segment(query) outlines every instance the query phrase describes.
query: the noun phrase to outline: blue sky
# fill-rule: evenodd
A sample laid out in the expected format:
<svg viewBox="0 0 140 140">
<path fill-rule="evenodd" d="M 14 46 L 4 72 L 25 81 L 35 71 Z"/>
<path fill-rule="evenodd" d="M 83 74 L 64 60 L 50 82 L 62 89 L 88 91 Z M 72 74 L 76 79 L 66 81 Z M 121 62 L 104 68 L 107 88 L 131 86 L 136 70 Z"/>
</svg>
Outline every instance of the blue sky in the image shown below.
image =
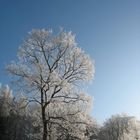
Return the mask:
<svg viewBox="0 0 140 140">
<path fill-rule="evenodd" d="M 67 31 L 71 30 L 76 36 L 77 43 L 95 60 L 96 74 L 93 83 L 89 85 L 88 92 L 90 95 L 94 96 L 94 105 L 92 114 L 97 120 L 101 122 L 112 115 L 117 113 L 126 112 L 130 115 L 134 115 L 140 118 L 140 1 L 138 0 L 11 0 L 0 0 L 0 83 L 7 84 L 10 80 L 4 70 L 5 65 L 16 58 L 17 49 L 29 31 L 30 31 L 34 28 L 51 28 L 55 31 L 59 31 L 59 27 L 64 27 Z"/>
</svg>

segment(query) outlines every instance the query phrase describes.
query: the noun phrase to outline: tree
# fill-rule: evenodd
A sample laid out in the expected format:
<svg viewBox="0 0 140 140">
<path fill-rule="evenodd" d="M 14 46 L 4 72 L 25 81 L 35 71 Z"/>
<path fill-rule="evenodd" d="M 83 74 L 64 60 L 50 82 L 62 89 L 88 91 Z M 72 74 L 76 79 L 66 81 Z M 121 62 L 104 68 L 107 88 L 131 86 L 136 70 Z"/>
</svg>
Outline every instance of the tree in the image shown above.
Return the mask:
<svg viewBox="0 0 140 140">
<path fill-rule="evenodd" d="M 88 121 L 89 121 L 87 126 L 86 127 L 85 135 L 86 135 L 88 140 L 98 140 L 98 136 L 100 131 L 100 126 L 97 122 L 96 120 L 89 116 L 87 116 Z"/>
<path fill-rule="evenodd" d="M 49 134 L 50 136 L 48 113 L 46 113 L 51 105 L 58 101 L 61 102 L 67 103 L 79 101 L 79 100 L 84 101 L 83 94 L 79 94 L 79 88 L 84 82 L 92 79 L 94 75 L 94 67 L 93 63 L 91 59 L 82 49 L 78 47 L 77 43 L 75 41 L 75 36 L 70 32 L 66 32 L 62 30 L 57 36 L 53 36 L 51 31 L 43 29 L 41 30 L 33 30 L 29 35 L 24 41 L 19 49 L 18 54 L 18 62 L 12 62 L 7 67 L 8 72 L 17 77 L 17 80 L 21 87 L 25 88 L 28 95 L 28 99 L 30 102 L 33 101 L 39 104 L 41 108 L 41 112 L 43 128 L 43 140 L 51 139 L 49 138 Z"/>
<path fill-rule="evenodd" d="M 124 140 L 133 140 L 131 139 L 136 140 L 140 140 L 140 121 L 135 117 L 131 117 L 131 119 L 129 121 L 129 133 L 125 133 L 124 136 Z"/>
<path fill-rule="evenodd" d="M 0 139 L 3 140 L 19 140 L 17 139 L 24 140 L 34 140 L 30 138 L 27 136 L 31 133 L 33 133 L 33 128 L 31 122 L 31 120 L 28 113 L 27 112 L 27 106 L 25 109 L 24 104 L 25 106 L 23 98 L 16 100 L 14 96 L 13 98 L 12 91 L 7 84 L 5 87 L 4 85 L 0 86 Z"/>
<path fill-rule="evenodd" d="M 99 136 L 99 140 L 131 140 L 140 139 L 140 135 L 138 134 L 140 134 L 139 129 L 140 131 L 140 122 L 136 120 L 136 118 L 131 116 L 123 115 L 115 115 L 113 116 L 105 122 L 103 126 L 100 131 Z"/>
<path fill-rule="evenodd" d="M 9 87 L 8 85 L 2 86 L 4 85 L 0 85 L 0 114 L 3 116 L 8 116 L 10 113 L 11 108 L 12 110 L 12 106 L 9 105 L 12 103 L 13 94 L 12 96 L 12 91 Z"/>
</svg>

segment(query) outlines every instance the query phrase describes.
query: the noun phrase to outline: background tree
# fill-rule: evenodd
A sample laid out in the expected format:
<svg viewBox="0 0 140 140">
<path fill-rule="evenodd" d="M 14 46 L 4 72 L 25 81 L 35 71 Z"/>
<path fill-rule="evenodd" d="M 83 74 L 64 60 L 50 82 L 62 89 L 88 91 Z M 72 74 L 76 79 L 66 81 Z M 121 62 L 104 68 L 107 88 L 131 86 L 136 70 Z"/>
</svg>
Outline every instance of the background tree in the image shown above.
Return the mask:
<svg viewBox="0 0 140 140">
<path fill-rule="evenodd" d="M 136 118 L 131 116 L 123 115 L 115 115 L 113 116 L 105 122 L 103 126 L 100 131 L 99 136 L 99 140 L 130 140 L 128 139 L 133 140 L 140 139 L 140 135 L 138 134 L 140 134 L 139 129 L 140 131 L 140 122 L 136 120 Z"/>
<path fill-rule="evenodd" d="M 41 30 L 33 30 L 29 35 L 24 41 L 19 49 L 18 54 L 18 62 L 13 62 L 7 66 L 7 70 L 13 75 L 17 77 L 17 80 L 21 87 L 25 88 L 28 95 L 28 101 L 33 101 L 39 104 L 41 108 L 42 121 L 43 127 L 43 140 L 50 139 L 49 122 L 48 115 L 49 106 L 54 105 L 57 101 L 67 103 L 79 101 L 79 100 L 84 101 L 83 94 L 79 94 L 79 88 L 84 81 L 87 81 L 92 79 L 94 75 L 94 68 L 93 63 L 90 57 L 84 51 L 80 49 L 75 41 L 75 36 L 70 32 L 66 32 L 62 30 L 57 36 L 53 36 L 51 31 L 43 29 Z M 28 88 L 28 93 L 27 91 Z"/>
<path fill-rule="evenodd" d="M 88 115 L 87 117 L 88 121 L 89 121 L 87 126 L 86 127 L 85 135 L 86 135 L 88 140 L 98 140 L 98 136 L 100 131 L 100 126 L 95 119 L 91 117 Z"/>
<path fill-rule="evenodd" d="M 23 98 L 21 98 L 17 100 L 13 97 L 12 92 L 12 90 L 10 90 L 9 86 L 1 86 L 0 89 L 0 139 L 3 140 L 34 140 L 30 137 L 30 133 L 33 133 L 33 130 L 31 118 L 28 113 L 27 110 L 27 106 L 25 109 L 25 106 Z"/>
</svg>

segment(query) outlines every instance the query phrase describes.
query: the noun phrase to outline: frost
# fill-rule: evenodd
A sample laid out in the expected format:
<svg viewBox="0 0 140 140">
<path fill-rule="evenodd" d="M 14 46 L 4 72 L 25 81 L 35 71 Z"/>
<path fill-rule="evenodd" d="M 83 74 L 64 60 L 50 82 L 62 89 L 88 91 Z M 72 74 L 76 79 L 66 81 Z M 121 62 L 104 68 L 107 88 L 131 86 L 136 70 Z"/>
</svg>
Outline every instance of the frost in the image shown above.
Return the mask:
<svg viewBox="0 0 140 140">
<path fill-rule="evenodd" d="M 26 96 L 31 98 L 35 102 L 40 105 L 41 110 L 40 110 L 39 114 L 35 113 L 36 116 L 42 118 L 41 124 L 47 123 L 47 125 L 51 124 L 55 117 L 58 122 L 55 123 L 61 124 L 62 122 L 63 127 L 69 130 L 70 135 L 76 136 L 82 139 L 86 139 L 81 131 L 85 131 L 85 124 L 77 125 L 76 120 L 82 122 L 86 122 L 86 115 L 90 107 L 91 103 L 91 97 L 86 95 L 84 92 L 82 93 L 79 92 L 82 87 L 80 85 L 85 81 L 89 81 L 93 79 L 95 71 L 93 62 L 89 55 L 84 52 L 77 44 L 75 40 L 75 35 L 72 34 L 72 32 L 67 32 L 63 30 L 57 35 L 53 35 L 51 30 L 42 29 L 40 30 L 32 30 L 27 37 L 23 42 L 20 47 L 18 51 L 18 62 L 12 62 L 7 67 L 8 72 L 16 77 L 17 82 L 18 86 L 23 88 L 26 94 Z M 26 98 L 21 98 L 19 106 L 21 107 L 26 105 Z M 33 125 L 35 126 L 40 122 L 34 122 Z M 45 135 L 46 132 L 43 129 L 42 131 Z M 62 119 L 66 119 L 65 121 Z M 54 128 L 54 132 L 56 131 Z"/>
</svg>

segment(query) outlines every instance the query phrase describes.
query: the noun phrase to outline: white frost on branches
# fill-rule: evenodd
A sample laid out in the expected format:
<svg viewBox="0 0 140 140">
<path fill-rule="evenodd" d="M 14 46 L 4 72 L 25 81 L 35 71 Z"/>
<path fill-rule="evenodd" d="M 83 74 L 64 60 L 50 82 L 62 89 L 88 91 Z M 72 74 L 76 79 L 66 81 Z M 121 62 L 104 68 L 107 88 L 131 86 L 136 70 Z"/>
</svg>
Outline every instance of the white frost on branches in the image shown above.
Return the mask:
<svg viewBox="0 0 140 140">
<path fill-rule="evenodd" d="M 91 81 L 94 77 L 95 70 L 94 68 L 94 64 L 92 60 L 89 55 L 84 52 L 77 44 L 75 40 L 75 36 L 70 32 L 66 32 L 62 29 L 57 35 L 53 35 L 52 30 L 41 29 L 43 30 L 32 30 L 24 41 L 19 49 L 18 54 L 18 62 L 12 62 L 7 67 L 8 72 L 13 75 L 17 77 L 17 83 L 26 90 L 26 92 L 31 99 L 29 102 L 33 101 L 37 103 L 41 106 L 42 117 L 43 127 L 44 128 L 43 133 L 44 133 L 43 137 L 48 137 L 50 132 L 47 129 L 49 126 L 50 120 L 47 120 L 51 113 L 49 108 L 51 107 L 53 114 L 56 109 L 60 109 L 57 113 L 60 111 L 62 116 L 63 112 L 60 108 L 72 111 L 73 110 L 77 115 L 77 112 L 81 112 L 81 115 L 77 117 L 83 121 L 84 116 L 84 112 L 88 112 L 86 108 L 90 108 L 91 104 L 91 97 L 86 95 L 80 91 L 82 83 L 87 81 Z M 60 120 L 55 116 L 54 121 L 55 119 Z M 48 132 L 48 136 L 44 136 L 47 134 L 47 130 Z M 45 112 L 49 110 L 49 112 Z M 76 117 L 76 115 L 73 116 Z"/>
</svg>

